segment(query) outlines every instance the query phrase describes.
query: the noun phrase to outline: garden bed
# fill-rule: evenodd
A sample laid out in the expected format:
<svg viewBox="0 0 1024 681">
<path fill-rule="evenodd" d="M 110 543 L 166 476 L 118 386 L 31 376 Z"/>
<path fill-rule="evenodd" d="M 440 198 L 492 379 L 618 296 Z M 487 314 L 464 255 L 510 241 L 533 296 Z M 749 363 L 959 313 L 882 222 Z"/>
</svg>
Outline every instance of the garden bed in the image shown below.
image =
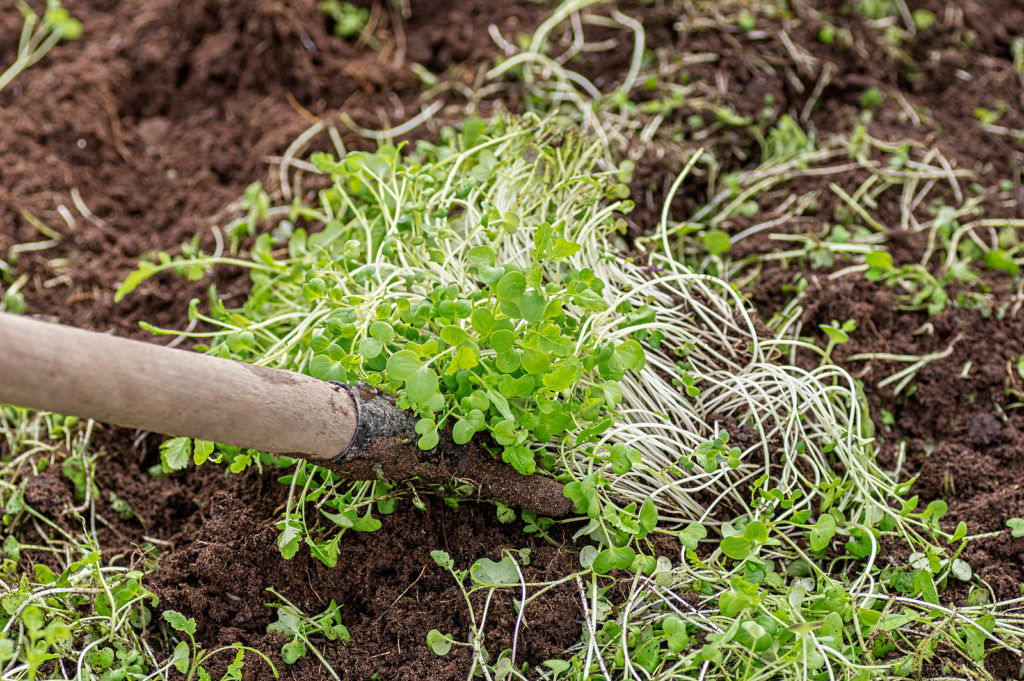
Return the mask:
<svg viewBox="0 0 1024 681">
<path fill-rule="evenodd" d="M 915 482 L 921 508 L 939 498 L 950 506 L 940 525 L 949 534 L 963 520 L 975 538 L 961 554 L 998 602 L 1019 598 L 1024 580 L 1024 538 L 1013 538 L 1006 521 L 1024 514 L 1024 298 L 1019 270 L 979 252 L 945 248 L 960 225 L 988 219 L 978 238 L 1019 260 L 1024 212 L 1024 11 L 1013 2 L 964 2 L 791 3 L 620 3 L 616 10 L 642 24 L 647 53 L 629 96 L 637 108 L 609 106 L 610 116 L 638 121 L 610 152 L 635 158 L 630 187 L 636 208 L 625 216 L 631 253 L 641 256 L 669 199 L 671 221 L 690 221 L 697 236 L 675 249 L 694 270 L 732 279 L 756 311 L 763 337 L 784 328 L 825 347 L 821 326 L 853 319 L 848 341 L 831 348 L 831 360 L 860 380 L 880 446 L 879 461 Z M 353 128 L 387 129 L 428 110 L 435 114 L 399 137 L 437 141 L 446 122 L 536 107 L 530 81 L 487 72 L 521 48 L 554 10 L 532 2 L 368 4 L 365 29 L 344 39 L 331 33 L 336 25 L 311 3 L 138 1 L 65 5 L 85 26 L 81 39 L 62 43 L 0 93 L 0 253 L 10 265 L 1 286 L 19 284 L 5 304 L 43 318 L 153 341 L 140 322 L 171 330 L 189 326 L 188 300 L 205 299 L 212 284 L 227 308 L 242 306 L 251 288 L 248 274 L 225 266 L 193 282 L 165 271 L 115 303 L 114 292 L 145 256 L 161 251 L 175 254 L 198 234 L 197 248 L 215 249 L 211 228 L 240 215 L 233 202 L 256 180 L 277 189 L 278 162 L 298 136 L 320 121 L 332 122 L 347 150 L 377 147 Z M 166 608 L 196 619 L 196 638 L 209 648 L 240 642 L 267 655 L 287 679 L 327 679 L 322 661 L 311 653 L 289 666 L 280 661 L 284 635 L 266 632 L 282 596 L 306 613 L 321 613 L 337 602 L 351 641 L 316 640 L 320 654 L 342 679 L 464 679 L 472 661 L 469 647 L 439 657 L 426 641 L 431 629 L 459 636 L 471 625 L 461 589 L 430 553 L 443 549 L 462 570 L 479 558 L 530 549 L 527 582 L 555 581 L 580 565 L 572 525 L 553 533 L 554 543 L 524 532 L 522 521 L 501 522 L 493 504 L 409 493 L 373 532 L 343 533 L 336 566 L 328 568 L 304 547 L 286 561 L 278 549 L 280 514 L 289 494 L 273 467 L 231 475 L 210 464 L 158 477 L 161 436 L 96 425 L 90 446 L 95 451 L 99 549 L 124 564 L 159 565 L 144 582 Z M 510 591 L 499 591 L 489 609 L 487 646 L 494 652 L 512 647 L 516 626 L 520 664 L 557 659 L 580 639 L 586 613 L 582 587 L 568 581 L 533 602 L 520 629 Z M 629 77 L 634 32 L 609 22 L 578 28 L 589 46 L 565 64 L 607 94 Z M 69 532 L 77 525 L 75 477 L 52 471 L 28 481 L 24 501 Z M 992 678 L 1017 678 L 1022 660 L 998 647 L 983 662 Z M 21 17 L 0 16 L 0 65 L 12 62 Z M 845 270 L 873 248 L 892 255 L 874 278 Z M 729 173 L 741 188 L 759 187 L 737 206 L 717 195 Z M 916 670 L 927 677 L 955 673 L 962 661 L 949 654 Z M 27 548 L 16 559 L 17 572 L 55 563 L 52 555 Z M 25 546 L 45 543 L 37 524 L 22 523 L 13 536 Z M 969 602 L 969 586 L 951 582 L 942 602 L 957 607 Z M 561 22 L 551 42 L 561 50 L 573 45 L 573 23 Z M 924 229 L 944 205 L 954 212 L 955 227 Z M 271 678 L 269 666 L 247 657 L 244 678 Z M 698 149 L 706 150 L 677 192 L 670 186 Z M 915 263 L 933 275 L 924 285 L 896 272 Z M 726 252 L 707 247 L 710 229 L 733 238 Z M 812 370 L 820 355 L 793 350 L 791 362 Z M 771 137 L 787 116 L 803 134 Z M 206 667 L 217 679 L 233 658 L 224 654 Z M 304 153 L 333 144 L 324 131 L 310 139 Z M 907 382 L 885 380 L 926 357 Z M 965 262 L 972 276 L 947 277 L 952 262 Z M 680 558 L 677 540 L 657 544 L 663 555 Z M 863 250 L 844 249 L 861 229 Z M 878 560 L 906 560 L 899 546 Z"/>
</svg>

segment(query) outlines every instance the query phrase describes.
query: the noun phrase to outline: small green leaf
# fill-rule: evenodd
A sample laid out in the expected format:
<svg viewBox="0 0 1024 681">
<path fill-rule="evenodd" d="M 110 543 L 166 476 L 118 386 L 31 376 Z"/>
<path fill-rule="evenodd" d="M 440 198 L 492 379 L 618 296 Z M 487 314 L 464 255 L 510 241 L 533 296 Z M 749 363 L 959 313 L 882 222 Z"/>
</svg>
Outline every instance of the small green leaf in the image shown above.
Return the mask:
<svg viewBox="0 0 1024 681">
<path fill-rule="evenodd" d="M 679 539 L 683 546 L 692 550 L 696 550 L 699 541 L 707 537 L 707 531 L 704 526 L 696 522 L 691 522 L 679 535 Z"/>
<path fill-rule="evenodd" d="M 679 653 L 686 649 L 689 645 L 689 638 L 687 634 L 685 622 L 679 617 L 675 615 L 668 615 L 662 622 L 662 630 L 666 638 L 669 650 L 675 653 Z"/>
<path fill-rule="evenodd" d="M 436 373 L 428 367 L 422 366 L 410 375 L 407 380 L 406 390 L 410 399 L 417 403 L 421 404 L 425 402 L 438 392 L 438 377 Z"/>
<path fill-rule="evenodd" d="M 1017 275 L 1019 271 L 1019 264 L 1005 251 L 1001 249 L 992 249 L 985 254 L 985 264 L 987 268 L 1003 271 L 1013 276 Z"/>
<path fill-rule="evenodd" d="M 507 272 L 497 283 L 495 287 L 495 292 L 498 300 L 504 303 L 511 303 L 518 305 L 526 290 L 526 280 L 524 275 L 520 272 L 512 271 L 514 272 Z"/>
<path fill-rule="evenodd" d="M 321 380 L 330 381 L 347 382 L 348 378 L 348 372 L 341 363 L 334 360 L 327 354 L 317 354 L 310 360 L 309 369 L 310 375 Z"/>
<path fill-rule="evenodd" d="M 574 363 L 570 362 L 565 362 L 551 370 L 543 376 L 542 381 L 545 387 L 557 392 L 561 392 L 570 388 L 574 385 L 577 379 L 578 366 Z"/>
<path fill-rule="evenodd" d="M 184 674 L 187 672 L 190 664 L 190 651 L 189 644 L 185 641 L 180 641 L 175 647 L 170 662 L 179 673 Z"/>
<path fill-rule="evenodd" d="M 542 320 L 547 301 L 543 295 L 534 291 L 523 295 L 518 302 L 519 308 L 522 318 L 531 323 L 536 324 Z"/>
<path fill-rule="evenodd" d="M 418 356 L 412 350 L 400 350 L 389 357 L 386 363 L 386 370 L 389 378 L 394 380 L 405 381 L 423 366 Z"/>
<path fill-rule="evenodd" d="M 940 601 L 934 581 L 931 574 L 926 570 L 917 570 L 913 580 L 914 588 L 921 593 L 922 598 L 932 604 L 939 605 Z"/>
<path fill-rule="evenodd" d="M 1015 517 L 1007 520 L 1006 524 L 1011 530 L 1011 535 L 1015 538 L 1024 537 L 1024 519 Z"/>
<path fill-rule="evenodd" d="M 825 549 L 831 541 L 836 531 L 836 525 L 835 518 L 829 514 L 822 514 L 810 532 L 810 543 L 812 550 L 817 551 Z"/>
<path fill-rule="evenodd" d="M 494 328 L 495 321 L 490 311 L 485 308 L 475 308 L 471 314 L 470 319 L 472 328 L 482 337 L 488 336 Z"/>
<path fill-rule="evenodd" d="M 453 346 L 459 345 L 465 342 L 468 338 L 467 334 L 461 327 L 453 325 L 448 325 L 443 328 L 440 333 L 441 339 L 447 344 Z"/>
<path fill-rule="evenodd" d="M 456 349 L 450 366 L 455 368 L 446 370 L 446 374 L 450 374 L 462 369 L 471 369 L 475 367 L 479 364 L 479 357 L 475 349 L 468 345 L 462 345 Z"/>
<path fill-rule="evenodd" d="M 656 526 L 658 521 L 658 510 L 654 503 L 652 498 L 648 495 L 644 500 L 641 506 L 639 517 L 640 524 L 649 532 L 653 530 Z"/>
<path fill-rule="evenodd" d="M 114 293 L 114 302 L 119 303 L 125 296 L 136 288 L 141 283 L 155 274 L 159 268 L 154 264 L 147 262 L 140 262 L 137 270 L 130 273 Z"/>
<path fill-rule="evenodd" d="M 743 536 L 751 541 L 751 542 L 760 544 L 765 542 L 768 540 L 769 536 L 767 528 L 764 523 L 757 521 L 753 521 L 748 524 L 744 530 Z"/>
<path fill-rule="evenodd" d="M 57 581 L 58 577 L 49 567 L 41 563 L 37 563 L 34 567 L 34 572 L 37 580 L 42 584 L 51 584 Z"/>
<path fill-rule="evenodd" d="M 631 339 L 621 344 L 615 349 L 615 353 L 620 359 L 624 367 L 629 370 L 637 371 L 641 370 L 645 366 L 646 356 L 643 348 L 638 341 Z"/>
<path fill-rule="evenodd" d="M 514 332 L 506 329 L 501 329 L 491 334 L 487 341 L 491 347 L 499 353 L 505 353 L 511 350 L 515 344 L 516 338 Z"/>
<path fill-rule="evenodd" d="M 196 624 L 194 619 L 190 618 L 186 618 L 179 612 L 172 610 L 168 610 L 163 612 L 162 616 L 171 626 L 174 630 L 185 633 L 190 635 L 194 635 L 196 630 Z"/>
<path fill-rule="evenodd" d="M 724 537 L 721 542 L 721 548 L 723 553 L 730 558 L 737 560 L 744 560 L 750 555 L 752 544 L 751 540 L 743 536 Z"/>
<path fill-rule="evenodd" d="M 730 236 L 726 232 L 719 230 L 710 230 L 702 236 L 702 242 L 706 250 L 712 255 L 719 256 L 729 251 L 731 247 L 731 241 Z"/>
<path fill-rule="evenodd" d="M 882 250 L 870 251 L 865 256 L 865 262 L 872 268 L 885 271 L 892 269 L 893 265 L 893 261 L 892 256 L 886 251 Z"/>
<path fill-rule="evenodd" d="M 426 640 L 428 645 L 436 655 L 441 656 L 447 655 L 453 645 L 453 640 L 450 636 L 443 634 L 436 629 L 434 629 L 427 633 Z"/>
<path fill-rule="evenodd" d="M 306 648 L 303 642 L 299 639 L 295 638 L 285 644 L 281 650 L 281 659 L 287 664 L 293 664 L 300 658 L 305 656 L 306 652 Z"/>
<path fill-rule="evenodd" d="M 162 465 L 165 472 L 170 472 L 186 468 L 192 452 L 192 442 L 190 438 L 182 437 L 177 437 L 168 440 L 161 444 L 160 448 Z"/>
<path fill-rule="evenodd" d="M 377 339 L 372 337 L 368 337 L 361 340 L 358 347 L 358 353 L 366 359 L 373 359 L 380 355 L 383 350 L 383 343 Z"/>
<path fill-rule="evenodd" d="M 460 419 L 454 424 L 452 432 L 452 438 L 455 443 L 461 445 L 467 444 L 472 438 L 476 430 L 473 425 L 464 419 Z"/>
<path fill-rule="evenodd" d="M 193 441 L 193 460 L 196 465 L 200 465 L 209 459 L 214 450 L 214 443 L 206 440 L 197 440 L 199 439 Z"/>
<path fill-rule="evenodd" d="M 478 584 L 492 586 L 508 586 L 520 584 L 519 574 L 513 561 L 509 556 L 505 556 L 500 562 L 495 562 L 485 558 L 481 558 L 470 567 L 470 575 Z"/>
<path fill-rule="evenodd" d="M 612 547 L 600 551 L 595 558 L 591 567 L 597 574 L 605 574 L 614 568 L 622 570 L 629 568 L 632 564 L 636 554 L 634 550 L 629 547 Z"/>
<path fill-rule="evenodd" d="M 502 459 L 514 467 L 520 473 L 524 475 L 532 475 L 536 469 L 535 453 L 528 447 L 523 445 L 516 445 L 514 446 L 506 446 L 502 452 Z"/>
<path fill-rule="evenodd" d="M 379 321 L 370 325 L 368 332 L 370 336 L 384 343 L 391 341 L 395 335 L 394 329 L 390 323 L 383 321 Z"/>
</svg>

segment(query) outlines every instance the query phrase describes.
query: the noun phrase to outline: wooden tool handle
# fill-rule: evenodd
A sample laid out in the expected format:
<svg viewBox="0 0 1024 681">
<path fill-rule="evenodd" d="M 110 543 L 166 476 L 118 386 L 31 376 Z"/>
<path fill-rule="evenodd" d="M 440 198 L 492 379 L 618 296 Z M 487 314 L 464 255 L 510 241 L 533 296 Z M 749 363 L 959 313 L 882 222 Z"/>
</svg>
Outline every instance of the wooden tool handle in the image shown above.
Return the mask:
<svg viewBox="0 0 1024 681">
<path fill-rule="evenodd" d="M 304 458 L 359 480 L 416 478 L 444 486 L 456 480 L 472 479 L 482 494 L 514 506 L 527 506 L 546 516 L 563 517 L 572 510 L 560 484 L 549 478 L 521 476 L 477 444 L 463 451 L 425 455 L 416 445 L 415 415 L 397 408 L 389 397 L 364 385 L 348 386 L 321 381 L 305 375 L 232 361 L 0 313 L 0 402 L 173 435 L 184 436 Z"/>
<path fill-rule="evenodd" d="M 337 459 L 351 444 L 357 427 L 358 399 L 351 389 L 292 372 L 262 367 L 0 313 L 0 402 L 172 435 L 185 436 L 326 462 Z"/>
</svg>

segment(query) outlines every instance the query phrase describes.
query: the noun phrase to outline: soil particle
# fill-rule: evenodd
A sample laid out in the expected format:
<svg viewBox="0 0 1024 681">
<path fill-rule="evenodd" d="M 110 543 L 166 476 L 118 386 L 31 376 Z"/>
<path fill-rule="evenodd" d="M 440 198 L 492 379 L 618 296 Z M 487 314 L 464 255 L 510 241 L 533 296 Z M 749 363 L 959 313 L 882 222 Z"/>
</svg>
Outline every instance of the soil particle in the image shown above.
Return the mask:
<svg viewBox="0 0 1024 681">
<path fill-rule="evenodd" d="M 24 490 L 24 501 L 36 510 L 52 519 L 58 519 L 71 504 L 73 500 L 73 492 L 70 482 L 66 477 L 51 473 L 43 473 L 27 479 Z"/>
</svg>

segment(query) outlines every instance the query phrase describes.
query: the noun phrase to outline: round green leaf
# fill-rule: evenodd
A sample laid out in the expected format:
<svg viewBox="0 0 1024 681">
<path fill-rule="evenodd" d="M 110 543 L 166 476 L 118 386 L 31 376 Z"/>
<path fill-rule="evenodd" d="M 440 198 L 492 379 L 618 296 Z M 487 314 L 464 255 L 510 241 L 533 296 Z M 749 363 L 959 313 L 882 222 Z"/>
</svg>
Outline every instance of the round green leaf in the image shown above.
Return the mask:
<svg viewBox="0 0 1024 681">
<path fill-rule="evenodd" d="M 478 308 L 473 310 L 470 316 L 471 325 L 476 332 L 482 337 L 486 337 L 494 329 L 495 321 L 490 311 L 485 308 Z"/>
<path fill-rule="evenodd" d="M 310 375 L 321 380 L 330 381 L 347 382 L 348 377 L 347 370 L 339 363 L 334 361 L 327 354 L 317 354 L 310 360 L 309 369 Z"/>
<path fill-rule="evenodd" d="M 358 351 L 360 355 L 367 359 L 372 359 L 380 355 L 383 349 L 383 344 L 378 338 L 369 337 L 361 340 L 359 344 Z"/>
<path fill-rule="evenodd" d="M 490 335 L 488 342 L 494 350 L 500 353 L 508 352 L 515 345 L 515 334 L 511 331 L 503 329 L 496 331 Z"/>
<path fill-rule="evenodd" d="M 428 367 L 420 367 L 411 374 L 407 379 L 406 392 L 410 399 L 417 403 L 424 403 L 438 392 L 438 378 L 436 373 Z"/>
<path fill-rule="evenodd" d="M 416 371 L 422 367 L 422 363 L 416 353 L 410 350 L 401 350 L 391 355 L 388 359 L 386 365 L 386 371 L 389 378 L 394 380 L 405 381 L 409 379 Z"/>
<path fill-rule="evenodd" d="M 433 629 L 427 634 L 426 641 L 435 654 L 439 656 L 444 656 L 452 649 L 453 641 L 450 636 L 443 634 L 436 629 Z"/>
<path fill-rule="evenodd" d="M 893 264 L 892 256 L 887 252 L 883 250 L 870 251 L 865 256 L 865 262 L 872 268 L 882 270 L 888 270 L 892 268 Z"/>
<path fill-rule="evenodd" d="M 508 272 L 502 276 L 495 286 L 495 292 L 499 301 L 512 303 L 518 305 L 526 290 L 526 280 L 524 275 L 520 272 Z"/>
<path fill-rule="evenodd" d="M 743 536 L 725 537 L 721 542 L 721 549 L 726 556 L 735 560 L 745 560 L 749 555 L 753 543 L 747 538 Z"/>
<path fill-rule="evenodd" d="M 465 420 L 461 419 L 454 424 L 452 434 L 452 438 L 455 443 L 461 445 L 468 443 L 472 439 L 475 429 L 472 424 Z"/>
<path fill-rule="evenodd" d="M 379 321 L 370 325 L 368 332 L 370 336 L 384 343 L 388 342 L 394 338 L 395 332 L 392 326 L 387 322 Z"/>
<path fill-rule="evenodd" d="M 835 518 L 829 514 L 824 514 L 819 517 L 817 522 L 810 532 L 810 544 L 813 551 L 820 551 L 827 547 L 834 535 L 836 530 L 836 525 Z"/>
<path fill-rule="evenodd" d="M 465 342 L 468 338 L 466 332 L 460 327 L 454 325 L 444 326 L 440 333 L 441 339 L 447 344 L 452 346 L 459 345 Z"/>
<path fill-rule="evenodd" d="M 764 523 L 757 521 L 753 521 L 747 525 L 744 531 L 743 536 L 755 543 L 765 543 L 768 539 L 768 530 Z"/>
<path fill-rule="evenodd" d="M 702 238 L 703 245 L 708 252 L 712 255 L 719 256 L 729 251 L 731 246 L 731 240 L 729 236 L 726 232 L 719 230 L 709 230 Z"/>
</svg>

